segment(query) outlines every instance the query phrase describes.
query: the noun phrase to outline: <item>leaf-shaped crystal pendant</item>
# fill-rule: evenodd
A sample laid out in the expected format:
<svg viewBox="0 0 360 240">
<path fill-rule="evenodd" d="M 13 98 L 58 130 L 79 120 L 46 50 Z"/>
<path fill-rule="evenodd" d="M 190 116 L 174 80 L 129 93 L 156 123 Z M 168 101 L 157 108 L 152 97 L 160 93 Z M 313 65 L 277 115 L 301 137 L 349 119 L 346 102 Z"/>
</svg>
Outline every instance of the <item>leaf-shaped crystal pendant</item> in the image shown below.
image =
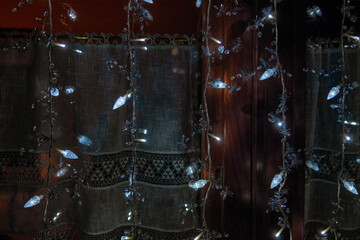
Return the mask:
<svg viewBox="0 0 360 240">
<path fill-rule="evenodd" d="M 193 188 L 193 189 L 197 190 L 203 187 L 207 184 L 207 180 L 201 180 L 203 179 L 199 180 L 195 182 L 189 182 L 189 187 Z"/>
<path fill-rule="evenodd" d="M 69 11 L 68 9 L 68 14 L 69 18 L 73 21 L 75 21 L 77 17 L 77 13 L 72 9 L 70 9 Z"/>
<path fill-rule="evenodd" d="M 198 7 L 199 8 L 201 4 L 201 0 L 196 0 L 196 7 Z"/>
<path fill-rule="evenodd" d="M 41 199 L 45 196 L 44 195 L 36 196 L 38 195 L 34 196 L 24 205 L 24 208 L 27 208 L 32 207 L 40 203 Z"/>
<path fill-rule="evenodd" d="M 87 136 L 83 135 L 79 136 L 78 139 L 79 143 L 86 146 L 90 146 L 92 143 L 92 142 Z"/>
<path fill-rule="evenodd" d="M 338 95 L 340 88 L 339 84 L 338 86 L 332 88 L 329 93 L 327 97 L 327 100 L 334 98 L 337 94 Z"/>
<path fill-rule="evenodd" d="M 118 108 L 119 108 L 125 104 L 127 99 L 130 98 L 131 94 L 131 92 L 126 93 L 124 96 L 120 96 L 116 101 L 113 107 L 113 110 L 117 109 Z"/>
<path fill-rule="evenodd" d="M 51 88 L 50 93 L 51 95 L 55 97 L 59 96 L 59 89 L 57 88 Z"/>
<path fill-rule="evenodd" d="M 151 21 L 153 21 L 153 16 L 151 14 L 148 10 L 144 9 L 143 12 L 143 17 Z"/>
<path fill-rule="evenodd" d="M 270 188 L 272 189 L 279 185 L 283 179 L 283 172 L 280 173 L 275 175 L 273 179 L 272 180 Z"/>
<path fill-rule="evenodd" d="M 129 198 L 133 195 L 133 191 L 127 190 L 125 190 L 124 193 L 125 197 L 129 199 L 131 199 Z"/>
<path fill-rule="evenodd" d="M 61 168 L 57 173 L 56 171 L 55 177 L 61 177 L 65 175 L 68 171 L 68 168 L 66 167 Z"/>
<path fill-rule="evenodd" d="M 356 195 L 358 195 L 358 193 L 355 187 L 354 188 L 354 184 L 353 182 L 349 182 L 344 180 L 342 180 L 345 188 L 352 193 Z"/>
<path fill-rule="evenodd" d="M 143 0 L 143 1 L 148 3 L 153 4 L 153 0 Z"/>
<path fill-rule="evenodd" d="M 75 89 L 73 86 L 67 86 L 65 89 L 65 93 L 67 94 L 71 94 L 74 93 Z"/>
<path fill-rule="evenodd" d="M 197 172 L 197 168 L 196 164 L 193 164 L 189 166 L 185 169 L 186 175 L 190 176 L 191 175 L 195 174 Z"/>
<path fill-rule="evenodd" d="M 221 81 L 220 80 L 219 78 L 209 83 L 209 85 L 210 85 L 214 88 L 230 88 L 228 85 Z"/>
<path fill-rule="evenodd" d="M 311 169 L 315 171 L 319 171 L 319 167 L 317 163 L 310 161 L 306 161 L 306 166 Z"/>
<path fill-rule="evenodd" d="M 72 159 L 78 159 L 78 156 L 76 154 L 69 150 L 63 150 L 57 149 L 57 151 L 59 151 L 65 158 Z"/>
<path fill-rule="evenodd" d="M 276 68 L 270 68 L 272 69 L 267 69 L 262 75 L 260 78 L 260 80 L 264 80 L 269 78 L 273 76 L 275 74 L 276 70 Z"/>
</svg>

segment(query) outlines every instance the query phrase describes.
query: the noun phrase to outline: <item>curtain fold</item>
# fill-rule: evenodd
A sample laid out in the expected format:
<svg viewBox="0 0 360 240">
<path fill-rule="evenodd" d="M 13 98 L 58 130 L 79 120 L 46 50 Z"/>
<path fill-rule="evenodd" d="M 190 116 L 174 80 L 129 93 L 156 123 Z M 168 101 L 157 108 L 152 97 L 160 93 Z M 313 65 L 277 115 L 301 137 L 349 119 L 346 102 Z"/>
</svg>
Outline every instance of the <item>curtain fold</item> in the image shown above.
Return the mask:
<svg viewBox="0 0 360 240">
<path fill-rule="evenodd" d="M 128 132 L 124 130 L 132 112 L 132 97 L 119 109 L 113 110 L 113 106 L 118 97 L 125 95 L 130 88 L 125 72 L 127 61 L 126 52 L 123 44 L 94 44 L 66 43 L 65 47 L 61 45 L 53 45 L 54 70 L 58 75 L 59 96 L 54 96 L 55 126 L 55 146 L 60 150 L 69 149 L 80 157 L 76 160 L 65 159 L 60 152 L 54 150 L 51 161 L 50 182 L 52 197 L 49 202 L 48 219 L 48 228 L 57 239 L 120 239 L 123 233 L 132 227 L 132 222 L 128 220 L 130 206 L 125 196 L 133 154 L 128 144 L 131 140 Z M 196 203 L 200 193 L 188 187 L 185 168 L 191 164 L 198 164 L 200 156 L 200 137 L 193 134 L 193 121 L 199 105 L 200 71 L 196 44 L 180 45 L 159 43 L 149 45 L 135 46 L 136 114 L 136 125 L 143 130 L 139 135 L 147 141 L 137 145 L 136 186 L 141 196 L 135 204 L 138 231 L 149 239 L 188 239 L 194 236 L 198 222 L 198 209 L 184 213 L 184 204 L 192 205 Z M 14 42 L 0 42 L 0 98 L 0 232 L 17 239 L 27 239 L 40 238 L 44 229 L 43 216 L 45 201 L 31 208 L 24 208 L 25 203 L 33 196 L 45 193 L 49 143 L 45 140 L 50 133 L 47 105 L 48 79 L 48 49 L 43 42 L 28 42 L 26 49 L 13 48 Z M 90 146 L 79 144 L 79 136 L 86 136 L 92 141 Z M 68 171 L 62 176 L 55 176 L 66 165 Z M 184 139 L 190 138 L 185 143 L 187 147 L 183 147 Z"/>
</svg>

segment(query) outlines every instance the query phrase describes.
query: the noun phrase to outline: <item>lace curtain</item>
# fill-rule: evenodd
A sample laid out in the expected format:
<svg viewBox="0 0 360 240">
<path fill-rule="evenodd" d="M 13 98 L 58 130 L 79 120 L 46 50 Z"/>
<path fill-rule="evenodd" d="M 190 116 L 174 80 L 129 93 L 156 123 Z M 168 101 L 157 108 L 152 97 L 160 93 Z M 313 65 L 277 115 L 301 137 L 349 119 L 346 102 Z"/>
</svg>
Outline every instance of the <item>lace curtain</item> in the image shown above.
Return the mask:
<svg viewBox="0 0 360 240">
<path fill-rule="evenodd" d="M 307 82 L 306 113 L 306 148 L 309 153 L 306 160 L 317 164 L 319 170 L 306 168 L 305 207 L 306 239 L 324 239 L 320 232 L 330 225 L 330 220 L 333 216 L 332 212 L 337 199 L 337 176 L 340 168 L 342 137 L 342 122 L 339 116 L 340 95 L 332 99 L 326 100 L 330 90 L 341 82 L 341 71 L 335 68 L 341 56 L 340 50 L 333 46 L 324 45 L 320 48 L 309 46 L 307 56 L 309 71 Z M 360 239 L 360 203 L 356 195 L 351 193 L 341 186 L 341 205 L 345 209 L 339 212 L 339 229 L 342 239 Z M 360 183 L 360 147 L 357 143 L 359 139 L 359 126 L 346 125 L 351 130 L 348 134 L 352 139 L 346 143 L 344 169 L 347 176 L 353 179 L 355 183 Z M 360 82 L 360 49 L 346 49 L 345 54 L 349 83 Z M 360 92 L 358 87 L 346 94 L 346 103 L 347 107 L 345 120 L 349 121 L 360 122 Z M 334 235 L 329 232 L 328 239 L 334 239 Z M 359 189 L 360 185 L 356 184 L 355 188 Z M 325 73 L 330 73 L 328 77 Z M 318 73 L 324 70 L 322 74 Z"/>
<path fill-rule="evenodd" d="M 131 140 L 129 133 L 123 129 L 132 114 L 132 99 L 119 109 L 113 110 L 113 106 L 118 97 L 124 95 L 130 87 L 124 71 L 127 65 L 124 44 L 98 43 L 69 43 L 65 41 L 65 45 L 53 45 L 54 68 L 59 77 L 59 96 L 54 97 L 55 121 L 55 146 L 59 149 L 69 149 L 78 155 L 80 159 L 72 160 L 62 158 L 60 153 L 53 152 L 50 184 L 53 196 L 49 202 L 48 219 L 48 228 L 55 239 L 120 239 L 124 231 L 131 229 L 132 221 L 127 220 L 130 208 L 124 193 L 128 183 L 132 152 L 127 143 Z M 195 204 L 199 193 L 189 187 L 184 168 L 193 162 L 197 163 L 200 156 L 199 135 L 193 135 L 193 121 L 199 105 L 200 73 L 197 46 L 190 41 L 188 45 L 175 45 L 173 40 L 165 41 L 150 37 L 151 43 L 135 47 L 136 97 L 137 126 L 144 130 L 141 136 L 147 141 L 137 145 L 136 185 L 141 195 L 135 206 L 138 231 L 149 239 L 187 239 L 194 236 L 198 222 L 197 209 L 184 213 L 184 204 Z M 0 233 L 18 239 L 40 238 L 44 229 L 43 217 L 45 201 L 31 208 L 24 208 L 24 204 L 33 196 L 45 193 L 49 143 L 41 140 L 49 135 L 50 127 L 45 106 L 48 86 L 48 49 L 43 42 L 29 41 L 23 44 L 16 44 L 12 42 L 0 42 L 0 127 Z M 93 143 L 89 146 L 79 145 L 77 137 L 86 135 Z M 60 167 L 70 164 L 65 176 L 55 177 Z M 67 94 L 65 90 L 73 88 L 75 92 Z M 184 149 L 184 136 L 189 139 Z"/>
</svg>

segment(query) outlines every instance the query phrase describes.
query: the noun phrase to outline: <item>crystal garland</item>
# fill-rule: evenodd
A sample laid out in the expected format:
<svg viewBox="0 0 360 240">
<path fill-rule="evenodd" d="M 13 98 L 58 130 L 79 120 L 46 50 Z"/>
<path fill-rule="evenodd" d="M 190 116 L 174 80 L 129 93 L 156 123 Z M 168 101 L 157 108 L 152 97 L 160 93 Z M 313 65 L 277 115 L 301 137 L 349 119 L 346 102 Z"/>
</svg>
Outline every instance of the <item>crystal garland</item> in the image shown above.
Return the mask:
<svg viewBox="0 0 360 240">
<path fill-rule="evenodd" d="M 55 121 L 58 114 L 55 112 L 54 105 L 54 99 L 60 95 L 60 90 L 64 88 L 59 84 L 58 79 L 59 75 L 55 69 L 55 66 L 53 60 L 53 46 L 63 48 L 67 46 L 65 44 L 56 42 L 54 40 L 53 30 L 52 1 L 48 0 L 48 11 L 45 11 L 42 18 L 36 18 L 36 20 L 41 22 L 42 27 L 40 32 L 37 36 L 38 41 L 42 38 L 46 39 L 46 46 L 48 49 L 48 82 L 49 86 L 47 91 L 41 91 L 42 98 L 40 98 L 37 102 L 32 104 L 30 108 L 35 109 L 38 105 L 44 108 L 47 114 L 46 118 L 41 123 L 49 122 L 49 135 L 41 133 L 36 133 L 37 147 L 39 147 L 45 143 L 49 143 L 47 164 L 45 184 L 46 184 L 46 193 L 40 195 L 36 195 L 31 198 L 25 203 L 24 208 L 28 208 L 33 207 L 39 204 L 44 197 L 45 199 L 45 208 L 43 214 L 43 220 L 44 228 L 43 239 L 52 239 L 51 233 L 48 228 L 59 219 L 64 212 L 60 209 L 53 215 L 49 216 L 48 212 L 51 200 L 64 190 L 72 195 L 72 200 L 81 197 L 78 191 L 79 186 L 76 184 L 72 192 L 69 188 L 61 189 L 56 190 L 56 185 L 52 186 L 50 182 L 52 177 L 59 178 L 64 176 L 69 173 L 69 169 L 72 173 L 72 176 L 81 182 L 84 182 L 83 178 L 79 175 L 79 171 L 72 165 L 64 162 L 63 158 L 68 159 L 75 160 L 79 158 L 75 153 L 67 149 L 60 149 L 55 146 L 56 140 L 54 136 L 55 132 Z M 79 143 L 85 146 L 90 146 L 93 142 L 86 136 L 81 134 L 78 138 Z M 75 88 L 72 86 L 67 86 L 64 90 L 66 95 L 74 93 Z M 60 158 L 57 164 L 53 164 L 53 156 L 57 157 L 57 155 L 52 152 L 56 151 L 60 153 Z M 22 1 L 18 4 L 18 8 L 22 7 L 25 2 L 32 5 L 33 1 L 28 0 L 26 1 Z M 50 170 L 55 167 L 59 170 L 52 176 Z M 49 25 L 49 33 L 46 34 L 45 25 Z M 38 126 L 35 125 L 32 130 L 36 132 Z M 26 148 L 21 148 L 20 155 L 24 152 Z M 11 11 L 18 12 L 17 8 L 15 8 Z M 30 152 L 34 152 L 34 148 L 27 151 Z M 82 201 L 77 201 L 80 206 Z"/>
<path fill-rule="evenodd" d="M 190 187 L 196 190 L 204 188 L 205 195 L 201 205 L 202 207 L 202 227 L 201 232 L 193 239 L 196 240 L 201 238 L 206 239 L 221 239 L 224 237 L 228 237 L 228 233 L 220 233 L 214 230 L 210 230 L 206 219 L 206 215 L 208 207 L 209 197 L 210 192 L 212 188 L 222 189 L 220 195 L 224 201 L 227 196 L 232 196 L 233 194 L 228 186 L 224 187 L 223 188 L 222 183 L 217 183 L 212 172 L 211 139 L 221 142 L 221 138 L 215 135 L 212 131 L 211 122 L 207 100 L 207 89 L 209 86 L 215 89 L 228 89 L 229 94 L 239 91 L 241 87 L 235 82 L 229 86 L 219 78 L 212 80 L 213 76 L 211 74 L 211 64 L 216 57 L 221 61 L 223 57 L 231 52 L 238 52 L 241 42 L 240 37 L 235 41 L 231 50 L 225 49 L 221 41 L 213 37 L 210 32 L 211 27 L 210 25 L 211 7 L 213 7 L 217 10 L 216 17 L 221 17 L 223 14 L 227 16 L 236 15 L 240 9 L 238 6 L 238 2 L 235 0 L 233 6 L 227 8 L 222 4 L 212 6 L 212 1 L 208 0 L 205 4 L 201 0 L 197 0 L 195 4 L 198 8 L 202 5 L 206 14 L 205 28 L 202 32 L 203 36 L 202 40 L 203 40 L 202 52 L 205 59 L 206 66 L 204 75 L 205 77 L 202 94 L 202 106 L 200 106 L 201 120 L 197 123 L 193 123 L 202 131 L 197 131 L 205 136 L 205 150 L 206 154 L 204 160 L 204 167 L 208 174 L 207 178 L 189 182 Z M 210 50 L 209 41 L 211 40 L 219 45 L 215 51 Z M 231 80 L 236 79 L 233 76 Z"/>
<path fill-rule="evenodd" d="M 341 57 L 338 62 L 339 62 L 338 71 L 341 71 L 341 80 L 339 84 L 331 89 L 327 97 L 327 100 L 331 100 L 341 93 L 341 98 L 337 100 L 340 104 L 338 111 L 339 115 L 339 119 L 341 122 L 341 154 L 339 171 L 337 175 L 337 189 L 336 200 L 333 204 L 332 218 L 328 220 L 329 222 L 329 226 L 322 230 L 317 236 L 321 239 L 325 240 L 329 238 L 329 231 L 333 234 L 335 240 L 342 237 L 339 230 L 340 218 L 340 211 L 344 211 L 344 205 L 341 198 L 342 186 L 354 195 L 358 195 L 358 192 L 355 186 L 354 180 L 350 177 L 348 172 L 344 166 L 346 145 L 351 143 L 353 139 L 351 137 L 349 133 L 351 133 L 352 127 L 360 125 L 358 123 L 349 119 L 353 114 L 346 112 L 347 107 L 346 102 L 346 95 L 360 85 L 355 81 L 351 83 L 348 82 L 349 77 L 346 68 L 347 64 L 345 54 L 345 43 L 347 39 L 352 47 L 354 43 L 359 45 L 360 38 L 354 35 L 354 27 L 347 27 L 346 22 L 347 17 L 351 22 L 356 22 L 356 16 L 350 11 L 354 8 L 350 4 L 351 0 L 343 0 L 341 8 L 342 15 L 341 19 L 340 48 Z"/>
<path fill-rule="evenodd" d="M 211 67 L 211 63 L 209 54 L 206 54 L 206 58 L 207 68 L 205 75 L 205 82 L 203 88 L 203 101 L 204 107 L 205 121 L 207 124 L 203 130 L 205 134 L 206 140 L 206 144 L 205 142 L 206 147 L 208 166 L 208 173 L 209 175 L 207 180 L 206 178 L 206 182 L 209 182 L 206 192 L 203 205 L 202 218 L 204 230 L 203 231 L 205 234 L 204 239 L 210 239 L 208 227 L 206 219 L 206 212 L 209 194 L 210 191 L 213 184 L 212 173 L 212 167 L 211 148 L 209 136 L 210 132 L 210 122 L 207 102 L 206 95 L 207 86 L 209 82 L 210 76 Z M 209 33 L 210 29 L 210 25 L 209 21 L 210 15 L 211 0 L 208 0 L 206 14 L 206 27 L 204 36 L 205 42 L 206 53 L 210 53 L 209 46 L 209 39 L 210 35 Z"/>
<path fill-rule="evenodd" d="M 279 168 L 281 171 L 273 177 L 270 187 L 270 189 L 278 188 L 269 202 L 269 205 L 272 211 L 280 212 L 281 216 L 278 222 L 280 229 L 276 232 L 275 237 L 278 238 L 286 228 L 289 230 L 289 239 L 292 240 L 292 232 L 290 219 L 290 209 L 287 205 L 287 199 L 288 189 L 285 188 L 288 175 L 300 162 L 298 158 L 297 154 L 288 141 L 288 139 L 291 135 L 291 130 L 287 126 L 287 116 L 286 118 L 287 105 L 286 107 L 288 97 L 285 82 L 285 77 L 292 77 L 292 74 L 286 72 L 281 63 L 279 53 L 278 7 L 279 0 L 271 0 L 273 5 L 262 10 L 262 17 L 255 20 L 253 26 L 254 29 L 259 30 L 264 27 L 266 22 L 272 23 L 273 27 L 272 31 L 275 33 L 275 39 L 271 42 L 272 48 L 266 47 L 265 50 L 271 55 L 266 61 L 262 58 L 259 59 L 261 64 L 257 69 L 258 71 L 264 69 L 259 80 L 261 81 L 272 78 L 280 78 L 282 93 L 280 97 L 280 102 L 276 111 L 268 114 L 268 120 L 275 125 L 275 127 L 282 137 L 281 142 L 282 164 Z M 258 30 L 258 37 L 262 37 L 262 32 Z"/>
<path fill-rule="evenodd" d="M 136 122 L 136 95 L 137 91 L 136 86 L 136 80 L 140 77 L 135 72 L 135 53 L 131 42 L 142 42 L 146 40 L 145 38 L 134 38 L 131 26 L 132 23 L 140 23 L 140 30 L 142 31 L 144 27 L 143 22 L 147 20 L 152 21 L 153 17 L 148 10 L 144 8 L 143 4 L 146 3 L 153 4 L 153 0 L 144 0 L 140 1 L 136 0 L 129 0 L 126 8 L 125 8 L 127 15 L 126 27 L 124 31 L 126 35 L 126 53 L 128 56 L 128 65 L 126 71 L 126 78 L 130 83 L 130 88 L 125 95 L 118 98 L 113 107 L 113 111 L 125 104 L 128 98 L 132 97 L 132 115 L 131 120 L 126 122 L 123 128 L 124 131 L 129 131 L 131 135 L 131 142 L 127 143 L 131 146 L 131 150 L 133 155 L 131 159 L 131 168 L 129 172 L 129 183 L 128 188 L 124 190 L 125 197 L 130 205 L 130 209 L 127 220 L 133 222 L 130 231 L 126 230 L 120 240 L 133 239 L 137 239 L 146 236 L 136 230 L 138 213 L 134 205 L 136 200 L 140 202 L 144 200 L 138 190 L 139 190 L 135 185 L 135 181 L 137 158 L 137 150 L 136 148 L 137 144 L 147 142 L 147 140 L 138 136 L 140 133 L 147 134 L 147 129 L 137 129 Z"/>
<path fill-rule="evenodd" d="M 47 191 L 46 198 L 46 204 L 44 212 L 44 216 L 43 218 L 45 230 L 44 233 L 44 239 L 46 240 L 48 235 L 48 229 L 47 214 L 49 205 L 49 201 L 51 190 L 49 187 L 50 181 L 51 160 L 53 148 L 53 144 L 54 140 L 53 138 L 54 130 L 53 105 L 53 97 L 52 92 L 54 88 L 53 83 L 51 80 L 53 76 L 53 69 L 54 65 L 52 61 L 52 36 L 53 32 L 52 15 L 52 4 L 51 0 L 48 0 L 49 22 L 49 41 L 50 43 L 48 47 L 49 75 L 49 84 L 50 86 L 48 90 L 49 95 L 50 125 L 50 140 L 49 138 L 50 143 L 48 157 L 48 167 L 46 175 L 46 187 Z"/>
<path fill-rule="evenodd" d="M 291 225 L 289 221 L 289 209 L 286 205 L 285 195 L 287 194 L 287 190 L 284 187 L 286 183 L 288 173 L 290 172 L 292 167 L 297 163 L 297 157 L 291 159 L 293 153 L 291 148 L 287 140 L 290 135 L 290 129 L 286 129 L 286 113 L 285 115 L 287 109 L 286 105 L 287 93 L 285 84 L 284 80 L 284 76 L 285 70 L 284 71 L 279 58 L 278 46 L 279 42 L 278 20 L 277 1 L 278 0 L 274 0 L 273 3 L 274 10 L 275 42 L 275 49 L 276 65 L 275 67 L 278 72 L 280 76 L 281 83 L 282 89 L 282 94 L 280 98 L 280 103 L 277 110 L 275 114 L 269 112 L 269 121 L 275 123 L 278 130 L 282 137 L 281 144 L 282 142 L 282 167 L 279 167 L 282 171 L 274 177 L 271 184 L 270 188 L 274 188 L 280 183 L 278 190 L 275 192 L 273 200 L 277 202 L 275 208 L 274 205 L 270 205 L 281 212 L 282 218 L 279 218 L 280 222 L 281 228 L 275 235 L 275 237 L 279 237 L 282 232 L 285 228 L 289 228 L 289 239 L 292 240 L 292 232 Z M 261 81 L 262 79 L 264 75 L 262 75 L 260 79 Z M 267 17 L 272 17 L 271 15 L 267 15 Z M 281 120 L 278 118 L 281 114 Z M 271 69 L 266 71 L 272 71 Z M 267 72 L 263 73 L 266 74 Z"/>
</svg>

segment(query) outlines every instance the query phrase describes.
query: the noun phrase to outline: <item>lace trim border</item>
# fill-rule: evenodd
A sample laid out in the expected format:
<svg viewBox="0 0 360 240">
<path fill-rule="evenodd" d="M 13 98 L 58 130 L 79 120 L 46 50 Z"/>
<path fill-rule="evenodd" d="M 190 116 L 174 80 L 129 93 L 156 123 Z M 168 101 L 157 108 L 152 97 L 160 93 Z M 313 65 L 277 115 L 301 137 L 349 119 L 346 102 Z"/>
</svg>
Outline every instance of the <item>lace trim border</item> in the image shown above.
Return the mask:
<svg viewBox="0 0 360 240">
<path fill-rule="evenodd" d="M 311 153 L 313 159 L 307 159 L 318 165 L 319 170 L 316 171 L 308 167 L 305 168 L 305 182 L 307 182 L 311 179 L 315 179 L 318 178 L 336 182 L 338 177 L 338 173 L 340 166 L 341 155 L 338 153 L 322 150 L 313 150 Z M 345 154 L 344 169 L 346 169 L 349 175 L 349 177 L 353 178 L 356 182 L 360 182 L 360 175 L 358 174 L 360 171 L 360 165 L 357 161 L 358 157 L 358 154 Z"/>
<path fill-rule="evenodd" d="M 123 45 L 127 43 L 127 38 L 126 34 L 115 35 L 109 34 L 94 34 L 96 33 L 82 35 L 57 33 L 53 35 L 53 41 L 60 43 L 74 44 L 76 43 L 86 45 L 84 44 L 104 45 L 108 44 L 115 45 Z M 199 39 L 194 36 L 181 35 L 175 34 L 174 35 L 166 34 L 162 35 L 156 34 L 152 35 L 148 34 L 146 35 L 135 35 L 132 42 L 133 45 L 138 46 L 144 45 L 145 46 L 159 46 L 168 45 L 191 46 L 198 45 Z M 12 43 L 14 48 L 27 48 L 32 43 L 39 42 L 48 43 L 48 36 L 42 34 L 38 31 L 27 32 L 25 31 L 13 31 L 6 31 L 0 32 L 0 42 L 5 42 Z"/>
<path fill-rule="evenodd" d="M 76 226 L 68 224 L 68 225 L 59 226 L 52 229 L 48 231 L 47 235 L 52 239 L 65 240 L 75 240 L 79 239 L 86 240 L 121 240 L 121 238 L 124 234 L 124 232 L 130 230 L 133 226 L 122 226 L 110 232 L 103 234 L 90 235 L 84 232 Z M 140 227 L 136 227 L 135 231 L 137 231 L 138 239 L 147 240 L 191 240 L 200 232 L 195 229 L 181 232 L 163 232 L 147 228 Z M 15 237 L 20 240 L 31 240 L 36 239 L 38 240 L 43 239 L 44 233 L 37 233 L 39 234 L 13 235 L 0 235 L 0 239 L 6 239 L 11 237 Z"/>
<path fill-rule="evenodd" d="M 154 184 L 167 185 L 178 185 L 187 184 L 185 169 L 188 164 L 198 160 L 200 156 L 198 152 L 171 154 L 160 154 L 137 151 L 136 180 Z M 102 187 L 111 185 L 128 180 L 129 172 L 131 168 L 131 160 L 133 155 L 133 151 L 124 151 L 118 153 L 98 156 L 86 155 L 82 155 L 79 160 L 84 169 L 83 178 L 84 183 L 93 187 Z M 44 184 L 44 178 L 42 173 L 45 168 L 46 156 L 38 153 L 28 153 L 21 155 L 17 152 L 0 152 L 0 183 L 34 184 L 39 185 Z M 60 181 L 71 177 L 64 177 L 58 180 L 52 177 L 52 181 Z M 50 174 L 55 175 L 56 168 Z"/>
<path fill-rule="evenodd" d="M 340 38 L 316 38 L 314 39 L 308 39 L 307 42 L 307 47 L 310 48 L 330 49 L 340 49 L 341 43 Z M 347 49 L 359 49 L 359 44 L 353 43 L 347 43 L 343 46 Z"/>
</svg>

